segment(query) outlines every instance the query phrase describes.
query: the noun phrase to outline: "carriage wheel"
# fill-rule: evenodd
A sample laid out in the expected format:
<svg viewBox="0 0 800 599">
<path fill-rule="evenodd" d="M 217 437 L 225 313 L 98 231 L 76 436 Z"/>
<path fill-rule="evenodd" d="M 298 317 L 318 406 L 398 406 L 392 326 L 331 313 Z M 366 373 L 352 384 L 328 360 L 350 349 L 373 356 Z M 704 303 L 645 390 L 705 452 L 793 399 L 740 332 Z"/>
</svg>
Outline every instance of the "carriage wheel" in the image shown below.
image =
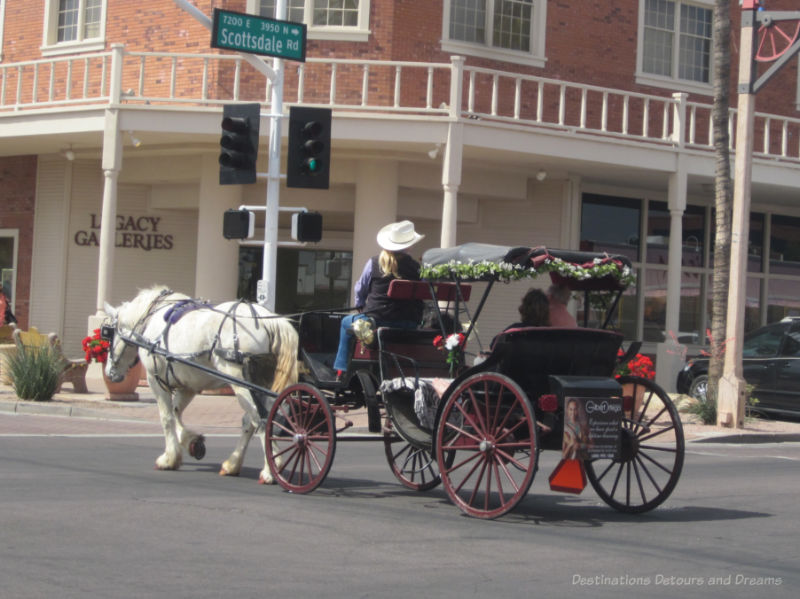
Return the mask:
<svg viewBox="0 0 800 599">
<path fill-rule="evenodd" d="M 278 483 L 288 491 L 298 493 L 309 493 L 318 487 L 328 474 L 335 454 L 336 440 L 333 414 L 327 402 L 320 392 L 311 385 L 301 383 L 288 387 L 276 399 L 268 416 L 266 427 L 267 432 L 266 451 L 269 466 Z"/>
<path fill-rule="evenodd" d="M 387 460 L 394 475 L 407 488 L 417 491 L 428 491 L 438 486 L 441 482 L 441 478 L 435 457 L 431 451 L 423 448 L 416 447 L 392 430 L 390 421 L 388 427 L 384 432 L 384 446 Z"/>
<path fill-rule="evenodd" d="M 760 26 L 757 32 L 757 47 L 755 59 L 761 62 L 767 62 L 775 60 L 787 52 L 797 39 L 800 32 L 800 21 L 771 21 Z"/>
<path fill-rule="evenodd" d="M 617 380 L 623 385 L 631 385 L 636 407 L 623 416 L 620 432 L 620 459 L 599 459 L 585 462 L 587 476 L 596 492 L 607 504 L 621 512 L 638 513 L 649 511 L 663 502 L 675 488 L 681 472 L 684 458 L 684 439 L 682 425 L 677 410 L 667 394 L 651 380 L 634 377 L 621 377 Z"/>
<path fill-rule="evenodd" d="M 377 398 L 376 387 L 371 375 L 367 372 L 359 370 L 356 374 L 360 387 L 356 392 L 359 398 L 363 402 L 367 412 L 369 432 L 380 432 L 381 428 L 381 416 Z"/>
<path fill-rule="evenodd" d="M 436 455 L 445 490 L 452 501 L 466 514 L 483 519 L 497 518 L 514 508 L 528 492 L 538 465 L 538 449 L 534 412 L 526 395 L 514 381 L 502 374 L 480 373 L 467 378 L 448 396 L 442 410 L 436 434 Z"/>
</svg>

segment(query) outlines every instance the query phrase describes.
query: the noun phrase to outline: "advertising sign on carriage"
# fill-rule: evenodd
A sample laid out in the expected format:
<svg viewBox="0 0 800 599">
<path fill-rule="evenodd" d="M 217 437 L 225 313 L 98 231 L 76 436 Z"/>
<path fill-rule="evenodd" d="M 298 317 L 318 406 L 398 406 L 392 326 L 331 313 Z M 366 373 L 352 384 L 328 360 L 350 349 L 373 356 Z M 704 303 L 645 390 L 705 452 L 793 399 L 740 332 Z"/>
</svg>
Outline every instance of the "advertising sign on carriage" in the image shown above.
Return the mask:
<svg viewBox="0 0 800 599">
<path fill-rule="evenodd" d="M 623 409 L 621 398 L 605 397 L 586 398 L 568 397 L 565 402 L 565 417 L 562 447 L 562 457 L 566 459 L 618 459 L 620 448 L 620 437 L 619 433 Z"/>
</svg>

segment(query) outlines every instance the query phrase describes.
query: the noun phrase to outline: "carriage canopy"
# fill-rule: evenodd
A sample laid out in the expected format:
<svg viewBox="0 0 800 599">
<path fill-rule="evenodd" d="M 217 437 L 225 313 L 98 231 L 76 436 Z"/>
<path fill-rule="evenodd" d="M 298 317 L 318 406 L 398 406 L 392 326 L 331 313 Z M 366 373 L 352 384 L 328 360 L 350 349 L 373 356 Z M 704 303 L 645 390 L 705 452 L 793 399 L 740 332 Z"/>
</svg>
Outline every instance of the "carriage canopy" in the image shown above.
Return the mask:
<svg viewBox="0 0 800 599">
<path fill-rule="evenodd" d="M 431 281 L 440 280 L 481 281 L 510 281 L 537 277 L 548 272 L 554 282 L 562 283 L 571 289 L 587 291 L 596 290 L 622 291 L 636 280 L 629 260 L 626 256 L 601 253 L 554 249 L 543 247 L 524 247 L 504 246 L 481 243 L 467 243 L 449 248 L 433 248 L 425 252 L 422 259 L 421 278 Z"/>
</svg>

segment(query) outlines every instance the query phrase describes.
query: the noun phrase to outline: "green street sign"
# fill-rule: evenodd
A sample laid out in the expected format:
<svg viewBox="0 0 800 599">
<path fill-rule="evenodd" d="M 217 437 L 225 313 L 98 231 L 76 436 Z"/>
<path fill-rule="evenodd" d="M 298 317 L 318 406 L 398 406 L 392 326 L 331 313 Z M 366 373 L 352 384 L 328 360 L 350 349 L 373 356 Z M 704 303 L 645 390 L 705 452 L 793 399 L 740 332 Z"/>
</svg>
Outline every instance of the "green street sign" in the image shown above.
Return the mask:
<svg viewBox="0 0 800 599">
<path fill-rule="evenodd" d="M 304 62 L 306 49 L 306 25 L 288 21 L 283 21 L 215 8 L 213 12 L 211 47 L 222 49 L 269 56 Z"/>
</svg>

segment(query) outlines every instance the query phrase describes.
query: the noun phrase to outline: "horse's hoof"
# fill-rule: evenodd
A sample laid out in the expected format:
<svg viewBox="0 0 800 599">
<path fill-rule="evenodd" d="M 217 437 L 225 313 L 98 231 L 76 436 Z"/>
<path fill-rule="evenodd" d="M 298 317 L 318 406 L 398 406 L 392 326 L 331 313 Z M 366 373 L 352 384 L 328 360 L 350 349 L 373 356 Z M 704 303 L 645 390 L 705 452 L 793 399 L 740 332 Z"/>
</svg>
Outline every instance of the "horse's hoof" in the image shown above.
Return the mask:
<svg viewBox="0 0 800 599">
<path fill-rule="evenodd" d="M 177 459 L 171 460 L 162 455 L 156 460 L 155 465 L 156 470 L 176 470 L 180 468 L 182 461 L 179 455 Z"/>
<path fill-rule="evenodd" d="M 221 476 L 238 476 L 239 474 L 240 473 L 236 473 L 228 472 L 225 468 L 221 468 L 219 472 L 220 477 Z"/>
<path fill-rule="evenodd" d="M 197 460 L 201 460 L 206 454 L 206 449 L 203 435 L 199 436 L 189 444 L 189 449 L 188 447 L 189 454 Z"/>
<path fill-rule="evenodd" d="M 263 476 L 259 476 L 258 483 L 264 485 L 271 485 L 275 484 L 275 483 L 274 479 L 270 478 L 268 479 Z"/>
</svg>

